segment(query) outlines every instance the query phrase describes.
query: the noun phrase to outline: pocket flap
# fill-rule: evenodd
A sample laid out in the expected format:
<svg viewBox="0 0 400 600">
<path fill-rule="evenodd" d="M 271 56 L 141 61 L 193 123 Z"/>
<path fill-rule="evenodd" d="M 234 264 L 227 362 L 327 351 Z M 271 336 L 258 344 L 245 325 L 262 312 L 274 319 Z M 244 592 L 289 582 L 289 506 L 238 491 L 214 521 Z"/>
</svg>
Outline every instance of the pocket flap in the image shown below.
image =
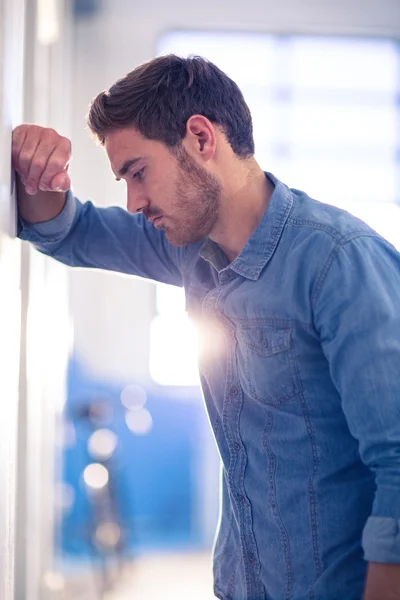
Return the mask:
<svg viewBox="0 0 400 600">
<path fill-rule="evenodd" d="M 247 324 L 238 326 L 237 331 L 237 335 L 243 342 L 247 346 L 258 354 L 264 356 L 275 354 L 289 349 L 291 345 L 291 329 L 276 329 L 276 327 L 261 326 L 256 324 L 252 325 Z"/>
</svg>

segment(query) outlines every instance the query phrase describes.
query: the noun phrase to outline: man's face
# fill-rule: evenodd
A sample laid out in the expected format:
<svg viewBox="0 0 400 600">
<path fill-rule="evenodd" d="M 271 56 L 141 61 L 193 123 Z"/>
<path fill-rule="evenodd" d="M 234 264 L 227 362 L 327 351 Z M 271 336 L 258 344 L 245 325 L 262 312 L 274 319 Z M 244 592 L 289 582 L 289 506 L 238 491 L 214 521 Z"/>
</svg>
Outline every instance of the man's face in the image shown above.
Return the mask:
<svg viewBox="0 0 400 600">
<path fill-rule="evenodd" d="M 107 133 L 105 141 L 105 148 L 113 171 L 117 179 L 124 179 L 127 184 L 127 210 L 132 213 L 143 212 L 144 216 L 153 223 L 156 228 L 164 230 L 168 241 L 178 247 L 199 241 L 211 233 L 218 219 L 221 194 L 221 185 L 216 176 L 209 173 L 188 154 L 183 145 L 178 148 L 176 152 L 171 152 L 164 143 L 146 139 L 135 128 L 125 128 Z"/>
</svg>

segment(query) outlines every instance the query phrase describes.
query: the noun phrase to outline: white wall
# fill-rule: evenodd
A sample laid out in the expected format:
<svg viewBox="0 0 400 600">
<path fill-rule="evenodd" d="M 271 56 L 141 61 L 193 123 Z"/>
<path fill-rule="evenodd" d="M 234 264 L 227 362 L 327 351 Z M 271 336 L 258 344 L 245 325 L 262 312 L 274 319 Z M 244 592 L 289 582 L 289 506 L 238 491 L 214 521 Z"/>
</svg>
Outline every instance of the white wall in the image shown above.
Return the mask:
<svg viewBox="0 0 400 600">
<path fill-rule="evenodd" d="M 17 448 L 17 421 L 20 345 L 20 319 L 21 311 L 20 270 L 21 260 L 19 243 L 13 238 L 15 234 L 15 212 L 11 196 L 11 181 L 10 152 L 12 127 L 21 115 L 22 100 L 22 45 L 16 42 L 22 38 L 22 31 L 24 4 L 23 0 L 0 0 L 0 291 L 0 400 L 2 409 L 0 426 L 0 600 L 13 598 L 14 588 L 15 512 Z"/>
<path fill-rule="evenodd" d="M 13 241 L 21 249 L 21 285 L 23 304 L 21 315 L 21 355 L 19 384 L 16 524 L 15 539 L 15 594 L 7 596 L 7 600 L 43 600 L 54 597 L 54 590 L 49 589 L 54 581 L 50 575 L 54 567 L 54 530 L 57 518 L 56 504 L 57 492 L 56 482 L 60 477 L 60 449 L 57 444 L 61 430 L 61 414 L 66 394 L 66 372 L 70 337 L 67 288 L 68 280 L 65 268 L 34 250 L 27 242 Z M 69 51 L 69 16 L 64 0 L 39 1 L 29 0 L 25 5 L 25 21 L 22 14 L 18 16 L 20 31 L 14 38 L 22 52 L 21 38 L 25 41 L 24 61 L 19 64 L 10 60 L 9 67 L 23 79 L 23 87 L 12 98 L 20 100 L 22 108 L 14 126 L 22 122 L 35 122 L 68 131 Z M 8 151 L 6 155 L 8 171 L 10 171 L 10 156 Z M 16 7 L 15 0 L 9 0 Z"/>
</svg>

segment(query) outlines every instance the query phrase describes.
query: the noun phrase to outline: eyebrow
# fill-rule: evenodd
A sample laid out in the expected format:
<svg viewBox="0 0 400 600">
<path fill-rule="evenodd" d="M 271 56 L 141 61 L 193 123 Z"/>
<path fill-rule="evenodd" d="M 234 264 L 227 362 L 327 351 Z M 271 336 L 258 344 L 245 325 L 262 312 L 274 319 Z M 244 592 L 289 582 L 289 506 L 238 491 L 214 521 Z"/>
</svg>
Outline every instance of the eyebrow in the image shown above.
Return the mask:
<svg viewBox="0 0 400 600">
<path fill-rule="evenodd" d="M 130 167 L 138 162 L 143 158 L 141 157 L 137 157 L 139 158 L 130 159 L 126 161 L 118 172 L 121 177 L 125 175 L 128 171 Z M 116 177 L 116 181 L 120 181 L 120 177 Z"/>
</svg>

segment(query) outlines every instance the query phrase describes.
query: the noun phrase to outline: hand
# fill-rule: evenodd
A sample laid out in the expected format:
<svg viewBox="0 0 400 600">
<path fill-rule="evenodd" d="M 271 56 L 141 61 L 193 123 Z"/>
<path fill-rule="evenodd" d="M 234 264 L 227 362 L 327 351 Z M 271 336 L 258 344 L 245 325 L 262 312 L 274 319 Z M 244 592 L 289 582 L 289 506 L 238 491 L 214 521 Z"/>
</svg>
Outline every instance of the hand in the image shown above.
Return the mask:
<svg viewBox="0 0 400 600">
<path fill-rule="evenodd" d="M 54 129 L 28 124 L 24 124 L 15 128 L 12 135 L 12 165 L 19 175 L 27 193 L 34 196 L 39 190 L 65 192 L 70 188 L 71 182 L 67 171 L 71 157 L 71 144 L 70 140 L 58 134 Z"/>
</svg>

